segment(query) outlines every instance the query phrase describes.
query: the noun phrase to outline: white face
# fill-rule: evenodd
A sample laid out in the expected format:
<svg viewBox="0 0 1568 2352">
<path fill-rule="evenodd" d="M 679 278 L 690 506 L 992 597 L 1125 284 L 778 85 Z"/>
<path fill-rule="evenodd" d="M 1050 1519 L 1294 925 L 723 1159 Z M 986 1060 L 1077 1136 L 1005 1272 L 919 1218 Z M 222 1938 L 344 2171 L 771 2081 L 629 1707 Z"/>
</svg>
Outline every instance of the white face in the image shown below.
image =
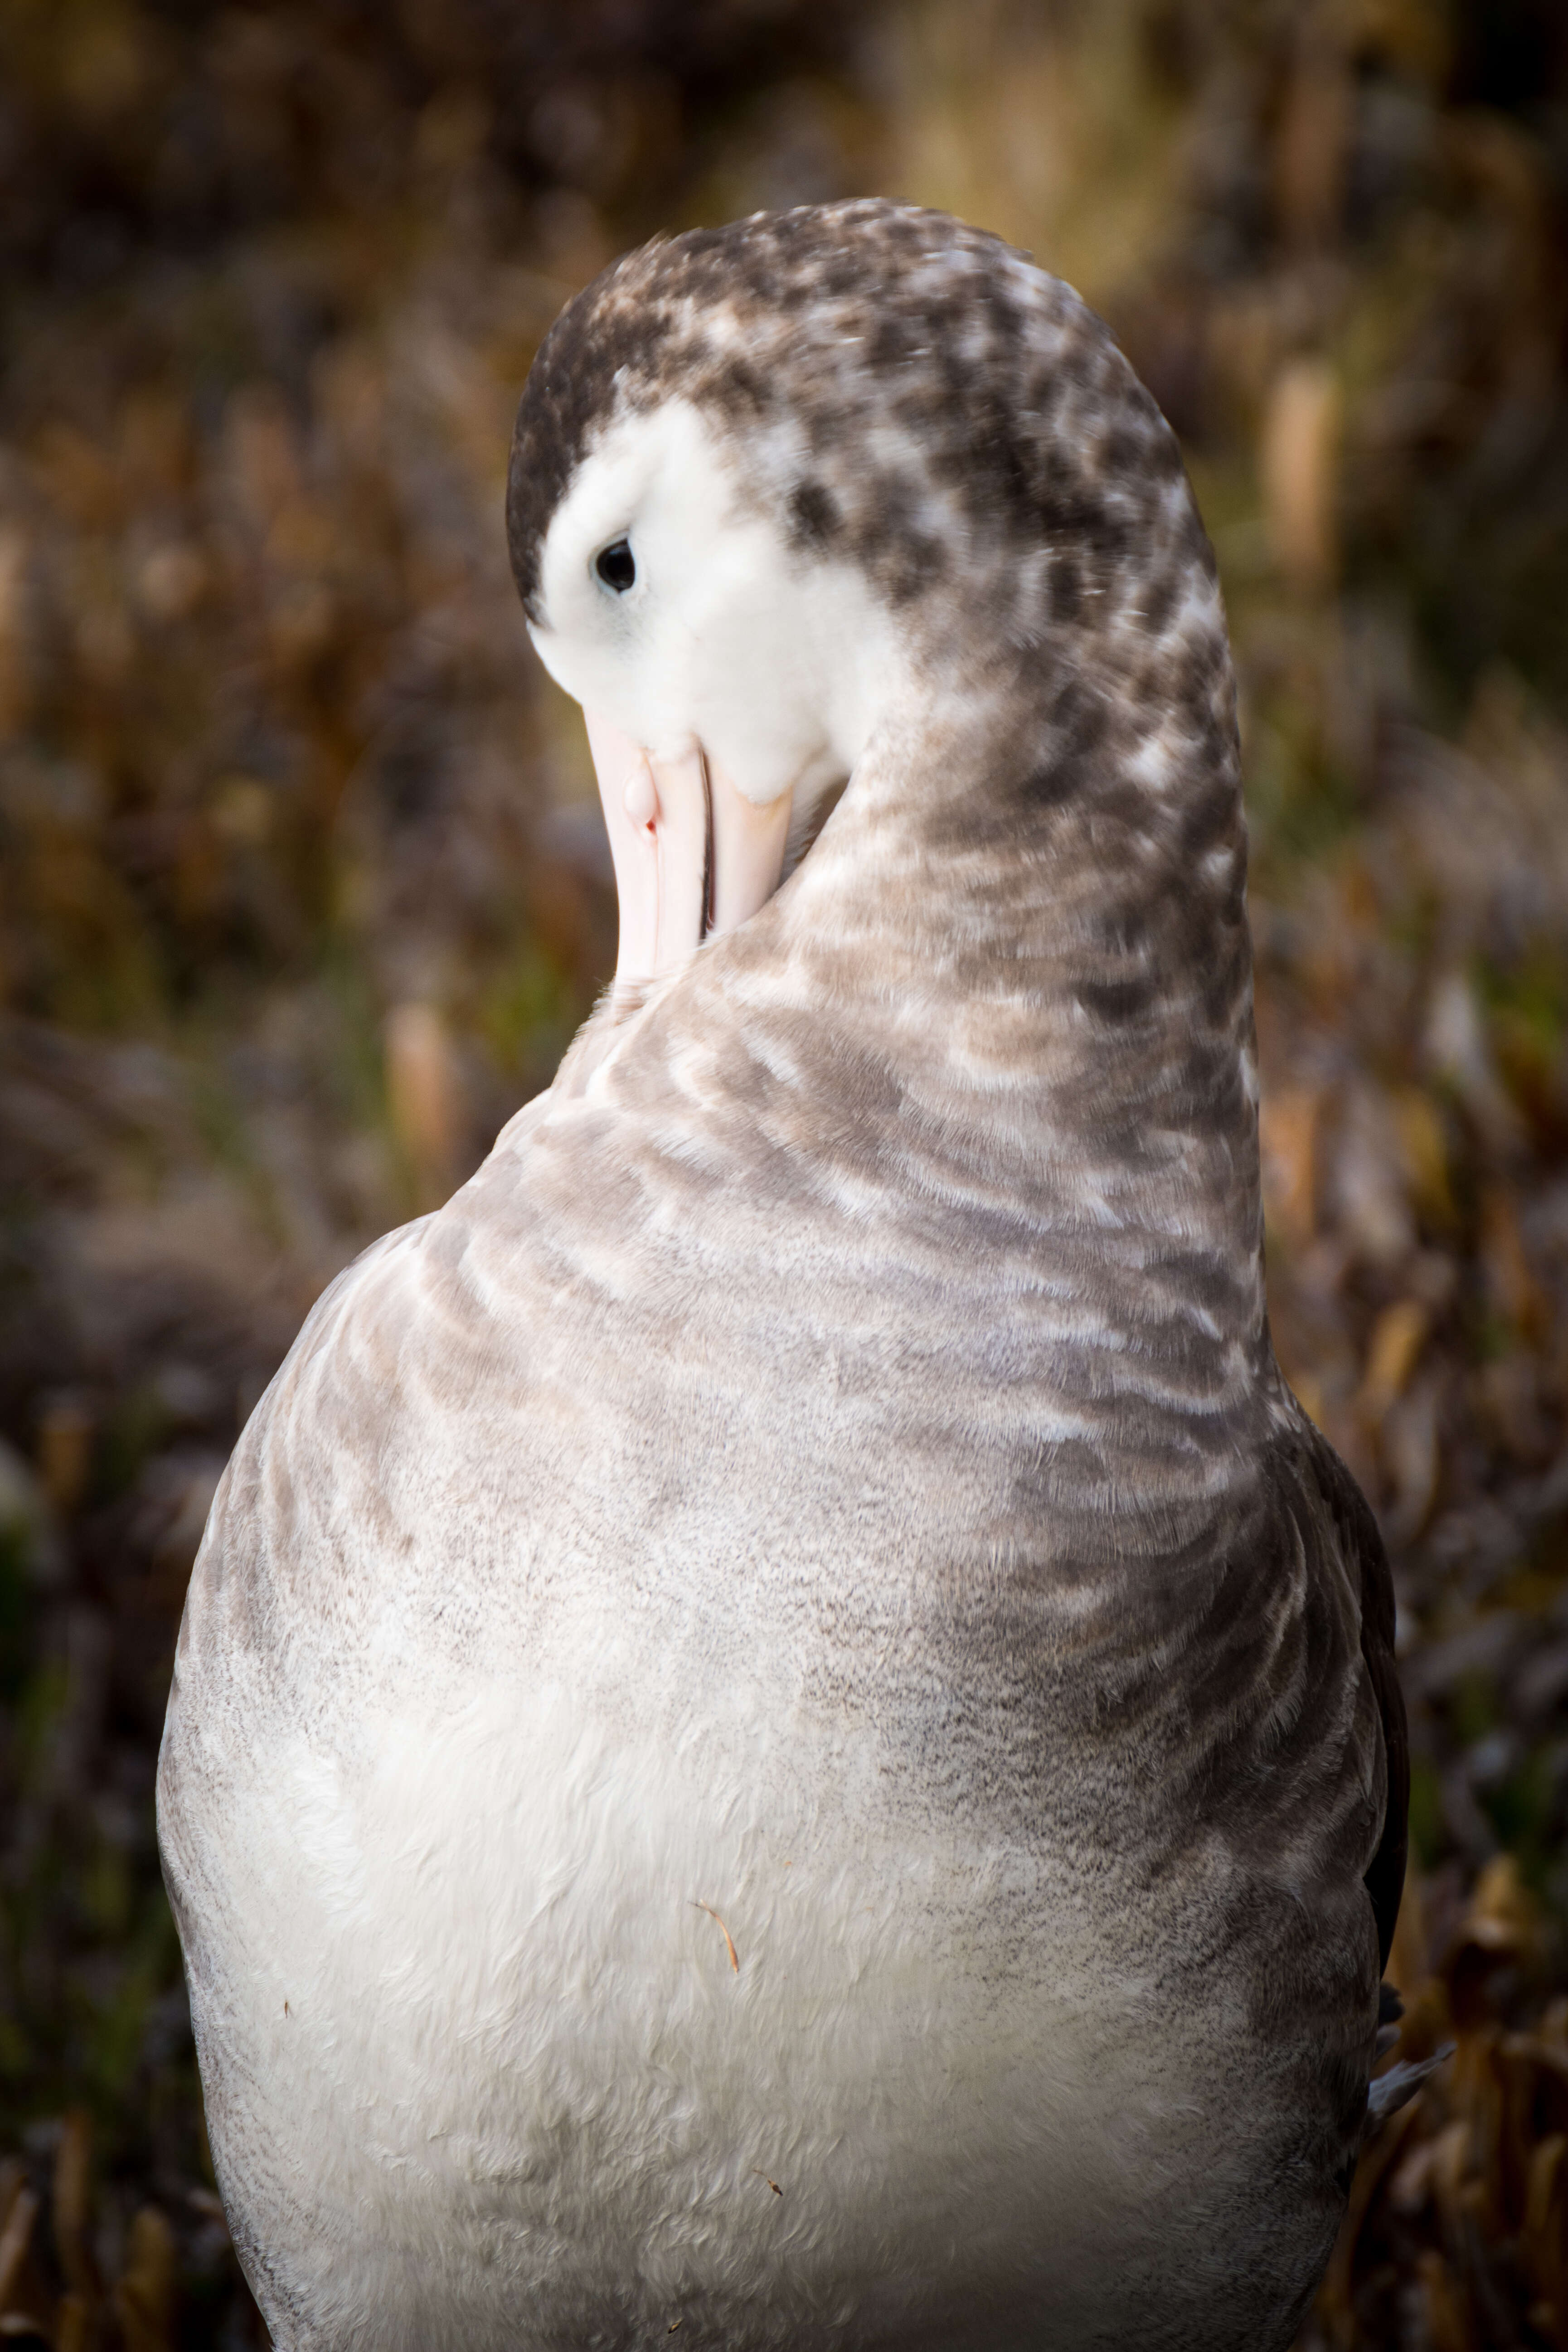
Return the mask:
<svg viewBox="0 0 1568 2352">
<path fill-rule="evenodd" d="M 545 667 L 584 707 L 616 865 L 622 920 L 618 978 L 642 981 L 678 968 L 704 940 L 747 919 L 777 887 L 788 836 L 826 790 L 850 774 L 895 690 L 901 667 L 894 628 L 853 567 L 803 558 L 735 477 L 706 420 L 689 403 L 673 401 L 614 425 L 584 463 L 551 523 L 539 568 L 542 621 L 530 631 Z"/>
<path fill-rule="evenodd" d="M 615 425 L 585 461 L 551 523 L 540 572 L 544 624 L 530 631 L 545 667 L 571 695 L 661 759 L 676 758 L 696 743 L 754 805 L 774 802 L 784 792 L 810 798 L 853 770 L 888 692 L 895 652 L 892 630 L 858 574 L 847 567 L 806 560 L 788 548 L 772 520 L 745 498 L 701 413 L 678 399 Z M 618 592 L 595 568 L 603 551 L 625 541 L 636 572 L 632 585 Z"/>
</svg>

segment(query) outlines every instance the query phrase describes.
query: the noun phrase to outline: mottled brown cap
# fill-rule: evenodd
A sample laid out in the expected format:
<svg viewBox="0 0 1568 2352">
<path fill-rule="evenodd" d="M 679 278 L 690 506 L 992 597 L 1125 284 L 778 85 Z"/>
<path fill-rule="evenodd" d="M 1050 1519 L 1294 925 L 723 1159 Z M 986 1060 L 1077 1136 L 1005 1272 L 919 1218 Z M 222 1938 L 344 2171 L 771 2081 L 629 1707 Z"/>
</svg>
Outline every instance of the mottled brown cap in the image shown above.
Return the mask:
<svg viewBox="0 0 1568 2352">
<path fill-rule="evenodd" d="M 1072 290 L 994 237 L 939 214 L 874 200 L 771 214 L 653 243 L 615 263 L 566 307 L 542 346 L 522 394 L 511 453 L 507 516 L 512 564 L 526 611 L 539 621 L 541 553 L 553 512 L 596 436 L 614 417 L 681 396 L 706 412 L 752 493 L 776 505 L 782 527 L 795 549 L 855 562 L 896 608 L 943 591 L 997 641 L 1025 646 L 1083 617 L 1102 625 L 1135 597 L 1142 632 L 1157 634 L 1188 565 L 1212 562 L 1184 483 L 1174 437 L 1101 323 Z"/>
</svg>

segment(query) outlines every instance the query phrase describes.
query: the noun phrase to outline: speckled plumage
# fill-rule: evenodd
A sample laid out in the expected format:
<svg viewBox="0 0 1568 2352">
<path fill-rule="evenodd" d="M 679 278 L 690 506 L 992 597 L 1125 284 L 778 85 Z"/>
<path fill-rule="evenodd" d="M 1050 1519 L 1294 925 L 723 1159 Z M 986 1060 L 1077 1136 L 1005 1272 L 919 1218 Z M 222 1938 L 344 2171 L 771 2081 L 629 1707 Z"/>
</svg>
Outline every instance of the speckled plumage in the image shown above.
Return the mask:
<svg viewBox="0 0 1568 2352">
<path fill-rule="evenodd" d="M 647 247 L 577 298 L 542 347 L 521 409 L 508 510 L 519 589 L 542 626 L 542 549 L 565 494 L 615 425 L 689 400 L 790 565 L 857 574 L 898 627 L 910 677 L 800 867 L 763 911 L 645 996 L 609 1003 L 453 1202 L 374 1248 L 322 1299 L 236 1451 L 192 1583 L 160 1780 L 161 1836 L 189 1970 L 216 2161 L 239 2247 L 280 2347 L 648 2345 L 896 2347 L 1283 2347 L 1329 2252 L 1358 2137 L 1403 1854 L 1402 1747 L 1386 1565 L 1365 1503 L 1279 1379 L 1264 1312 L 1242 820 L 1231 672 L 1214 567 L 1168 428 L 1100 324 L 1071 292 L 994 240 L 931 214 L 864 204 L 779 215 Z"/>
</svg>

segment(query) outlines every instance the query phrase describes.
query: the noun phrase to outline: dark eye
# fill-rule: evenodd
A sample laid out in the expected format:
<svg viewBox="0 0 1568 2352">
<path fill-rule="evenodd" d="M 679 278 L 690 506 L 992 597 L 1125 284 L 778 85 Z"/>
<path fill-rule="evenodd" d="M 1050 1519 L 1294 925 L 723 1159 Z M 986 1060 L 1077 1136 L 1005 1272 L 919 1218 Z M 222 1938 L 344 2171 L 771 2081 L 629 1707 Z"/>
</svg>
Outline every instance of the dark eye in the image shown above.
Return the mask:
<svg viewBox="0 0 1568 2352">
<path fill-rule="evenodd" d="M 628 541 L 623 538 L 604 549 L 595 559 L 595 570 L 600 580 L 617 593 L 623 593 L 633 586 L 637 578 L 636 563 Z"/>
</svg>

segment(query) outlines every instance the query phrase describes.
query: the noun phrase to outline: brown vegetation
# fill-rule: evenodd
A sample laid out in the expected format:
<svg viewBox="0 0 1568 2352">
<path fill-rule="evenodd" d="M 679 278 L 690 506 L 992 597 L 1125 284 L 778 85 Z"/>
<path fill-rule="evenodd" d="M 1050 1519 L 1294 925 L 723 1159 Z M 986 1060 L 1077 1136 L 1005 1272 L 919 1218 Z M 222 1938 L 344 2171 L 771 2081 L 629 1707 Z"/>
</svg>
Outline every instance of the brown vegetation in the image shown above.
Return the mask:
<svg viewBox="0 0 1568 2352">
<path fill-rule="evenodd" d="M 1394 1555 L 1416 1761 L 1413 1824 L 1421 1880 L 1395 1954 L 1415 2054 L 1454 2032 L 1458 2054 L 1369 2147 L 1309 2341 L 1336 2347 L 1568 2347 L 1568 42 L 1551 0 L 1165 0 L 869 6 L 468 0 L 0 0 L 0 2327 L 63 2347 L 258 2341 L 211 2189 L 176 1952 L 152 1846 L 151 1778 L 183 1585 L 225 1454 L 314 1294 L 357 1247 L 448 1189 L 551 1067 L 614 958 L 614 907 L 573 715 L 533 668 L 508 576 L 500 513 L 510 416 L 534 344 L 566 294 L 622 245 L 660 226 L 868 188 L 949 205 L 1025 243 L 1103 309 L 1180 430 L 1226 580 L 1241 677 L 1251 810 L 1271 1296 L 1286 1369 L 1374 1499 Z"/>
</svg>

